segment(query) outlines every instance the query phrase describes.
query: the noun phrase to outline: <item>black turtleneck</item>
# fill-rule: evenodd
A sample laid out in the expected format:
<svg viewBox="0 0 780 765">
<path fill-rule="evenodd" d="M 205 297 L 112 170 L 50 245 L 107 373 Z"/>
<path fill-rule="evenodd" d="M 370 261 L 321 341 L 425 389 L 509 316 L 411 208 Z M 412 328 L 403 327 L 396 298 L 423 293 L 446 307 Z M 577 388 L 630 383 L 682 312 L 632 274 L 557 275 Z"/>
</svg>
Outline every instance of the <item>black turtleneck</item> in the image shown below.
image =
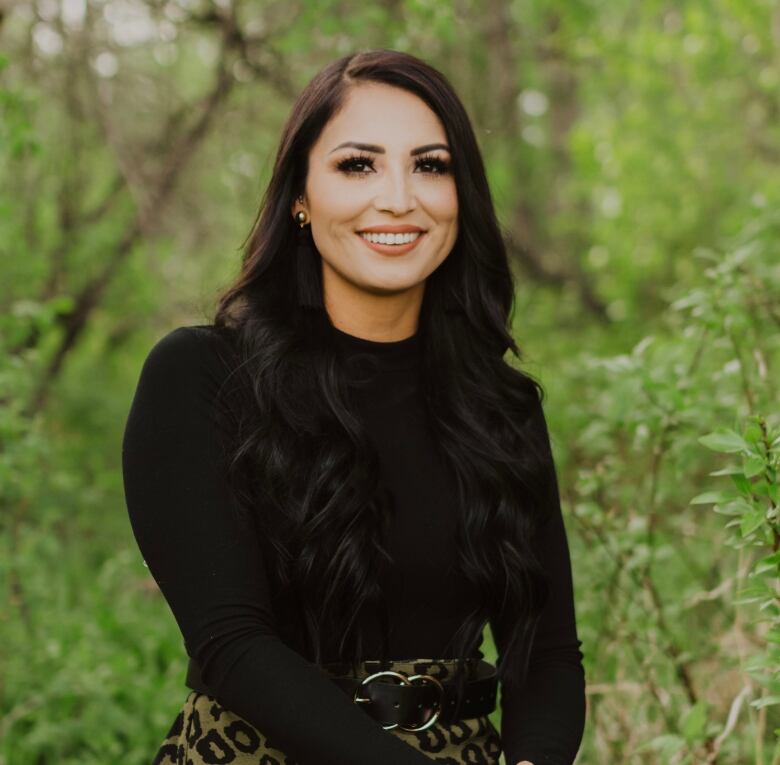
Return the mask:
<svg viewBox="0 0 780 765">
<path fill-rule="evenodd" d="M 383 729 L 295 649 L 272 607 L 266 548 L 235 511 L 237 502 L 221 468 L 216 393 L 228 371 L 220 347 L 225 341 L 208 325 L 179 327 L 158 341 L 145 360 L 125 428 L 122 457 L 126 501 L 132 528 L 144 560 L 170 607 L 182 633 L 187 652 L 200 666 L 203 679 L 215 692 L 221 704 L 268 735 L 299 765 L 363 765 L 369 757 L 374 765 L 422 765 L 431 760 Z M 387 605 L 389 658 L 449 658 L 446 648 L 453 634 L 480 597 L 456 567 L 453 478 L 438 453 L 425 417 L 421 384 L 421 338 L 418 333 L 400 341 L 380 342 L 354 336 L 330 326 L 354 376 L 363 380 L 355 399 L 380 460 L 381 481 L 393 496 L 394 511 L 387 543 L 394 565 L 382 568 L 380 581 Z M 507 765 L 526 759 L 537 765 L 571 765 L 581 742 L 585 716 L 583 657 L 576 631 L 571 569 L 565 530 L 560 510 L 540 533 L 538 552 L 549 573 L 551 592 L 535 640 L 531 669 L 524 687 L 502 687 L 502 739 Z M 501 653 L 513 614 L 504 614 L 490 625 Z M 366 622 L 368 655 L 380 647 L 379 620 Z M 543 414 L 538 423 L 549 443 Z"/>
</svg>

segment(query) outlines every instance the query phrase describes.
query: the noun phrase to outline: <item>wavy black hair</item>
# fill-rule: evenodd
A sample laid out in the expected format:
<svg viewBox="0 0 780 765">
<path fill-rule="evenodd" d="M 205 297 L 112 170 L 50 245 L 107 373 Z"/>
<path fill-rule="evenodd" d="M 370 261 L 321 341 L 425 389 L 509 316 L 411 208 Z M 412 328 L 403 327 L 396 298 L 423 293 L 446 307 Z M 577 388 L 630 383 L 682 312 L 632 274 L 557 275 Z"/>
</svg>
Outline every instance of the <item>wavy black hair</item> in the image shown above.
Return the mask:
<svg viewBox="0 0 780 765">
<path fill-rule="evenodd" d="M 238 433 L 228 466 L 244 508 L 254 515 L 278 563 L 273 573 L 276 609 L 299 621 L 302 653 L 315 662 L 322 663 L 324 641 L 339 635 L 338 658 L 356 663 L 364 658 L 360 613 L 383 598 L 377 583 L 377 560 L 390 558 L 382 540 L 385 520 L 378 483 L 379 460 L 355 411 L 323 302 L 321 261 L 308 228 L 300 230 L 291 214 L 292 204 L 305 188 L 309 151 L 352 87 L 372 81 L 405 89 L 421 98 L 442 121 L 450 147 L 459 205 L 459 235 L 450 254 L 428 278 L 418 324 L 422 346 L 425 399 L 438 447 L 455 474 L 458 505 L 458 558 L 462 573 L 484 594 L 480 607 L 473 611 L 451 638 L 452 657 L 458 658 L 456 678 L 462 683 L 462 660 L 479 647 L 485 623 L 501 614 L 509 627 L 497 668 L 501 680 L 524 678 L 538 618 L 549 592 L 544 572 L 534 553 L 532 536 L 551 511 L 555 476 L 541 412 L 542 384 L 503 360 L 507 350 L 523 358 L 510 333 L 515 288 L 477 141 L 464 106 L 443 74 L 413 55 L 392 50 L 362 50 L 334 61 L 318 73 L 300 94 L 285 125 L 269 184 L 244 249 L 240 274 L 220 296 L 214 320 L 217 331 L 230 334 L 237 350 L 237 367 L 243 377 Z"/>
</svg>

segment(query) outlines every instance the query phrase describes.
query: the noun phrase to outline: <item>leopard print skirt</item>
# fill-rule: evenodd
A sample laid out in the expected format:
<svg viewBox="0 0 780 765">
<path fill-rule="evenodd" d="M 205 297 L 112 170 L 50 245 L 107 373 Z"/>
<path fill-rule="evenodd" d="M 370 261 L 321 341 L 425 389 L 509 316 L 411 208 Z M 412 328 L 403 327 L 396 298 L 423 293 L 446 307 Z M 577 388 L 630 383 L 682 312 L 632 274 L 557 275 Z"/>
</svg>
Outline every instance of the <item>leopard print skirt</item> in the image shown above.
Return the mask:
<svg viewBox="0 0 780 765">
<path fill-rule="evenodd" d="M 151 765 L 293 765 L 293 760 L 280 751 L 263 733 L 243 719 L 221 706 L 213 697 L 191 690 Z M 447 765 L 503 765 L 501 737 L 487 715 L 465 718 L 448 725 L 437 722 L 425 730 L 413 732 L 394 727 L 388 731 L 436 762 Z M 381 668 L 416 674 L 429 674 L 442 680 L 452 677 L 455 667 L 455 660 L 412 659 L 385 662 Z M 364 677 L 376 670 L 371 668 L 372 661 L 363 664 Z M 332 671 L 333 676 L 348 674 Z"/>
</svg>

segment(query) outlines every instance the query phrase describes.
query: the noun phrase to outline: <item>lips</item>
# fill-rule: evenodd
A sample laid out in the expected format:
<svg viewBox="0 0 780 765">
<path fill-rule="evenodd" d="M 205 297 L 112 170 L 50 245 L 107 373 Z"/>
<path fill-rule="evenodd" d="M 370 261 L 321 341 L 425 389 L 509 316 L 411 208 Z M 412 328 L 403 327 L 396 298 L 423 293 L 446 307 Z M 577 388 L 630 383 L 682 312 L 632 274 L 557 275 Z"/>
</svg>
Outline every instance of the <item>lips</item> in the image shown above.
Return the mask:
<svg viewBox="0 0 780 765">
<path fill-rule="evenodd" d="M 371 249 L 383 255 L 394 256 L 402 255 L 413 250 L 426 236 L 426 232 L 422 232 L 412 241 L 404 244 L 396 245 L 382 244 L 369 241 L 359 233 L 355 233 L 365 245 Z"/>
<path fill-rule="evenodd" d="M 396 224 L 392 225 L 386 224 L 367 227 L 356 232 L 357 233 L 384 233 L 388 234 L 407 233 L 415 233 L 413 232 L 425 233 L 426 230 L 418 226 L 409 224 Z"/>
</svg>

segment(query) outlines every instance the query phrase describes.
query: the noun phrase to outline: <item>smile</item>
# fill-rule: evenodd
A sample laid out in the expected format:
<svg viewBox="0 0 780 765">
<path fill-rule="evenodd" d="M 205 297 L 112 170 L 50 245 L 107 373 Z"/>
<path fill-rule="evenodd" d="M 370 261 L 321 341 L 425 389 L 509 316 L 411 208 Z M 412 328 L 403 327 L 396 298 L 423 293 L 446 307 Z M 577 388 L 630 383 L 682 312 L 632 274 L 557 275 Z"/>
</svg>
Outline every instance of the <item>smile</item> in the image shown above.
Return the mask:
<svg viewBox="0 0 780 765">
<path fill-rule="evenodd" d="M 420 240 L 424 238 L 426 232 L 411 232 L 407 233 L 399 234 L 356 233 L 370 248 L 382 254 L 393 255 L 397 255 L 404 254 L 414 249 Z"/>
</svg>

